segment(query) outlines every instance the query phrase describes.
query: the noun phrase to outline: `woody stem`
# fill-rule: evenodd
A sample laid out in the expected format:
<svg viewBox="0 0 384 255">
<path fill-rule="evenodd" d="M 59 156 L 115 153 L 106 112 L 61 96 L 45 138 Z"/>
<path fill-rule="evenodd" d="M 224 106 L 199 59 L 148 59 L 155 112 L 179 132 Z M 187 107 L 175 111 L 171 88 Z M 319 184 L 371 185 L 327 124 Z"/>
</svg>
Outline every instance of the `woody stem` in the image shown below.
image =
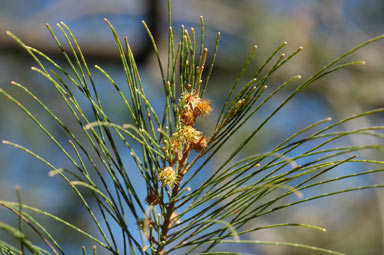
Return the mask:
<svg viewBox="0 0 384 255">
<path fill-rule="evenodd" d="M 158 249 L 156 253 L 156 255 L 161 254 L 166 244 L 166 242 L 171 225 L 172 221 L 172 215 L 174 211 L 176 201 L 175 197 L 176 198 L 180 190 L 180 184 L 178 181 L 174 186 L 172 190 L 172 193 L 170 198 L 170 202 L 166 208 L 166 214 L 164 218 L 164 222 L 161 228 L 161 240 L 160 240 Z M 187 162 L 187 159 L 189 154 L 191 150 L 190 146 L 186 147 L 183 153 L 183 156 L 179 162 L 178 171 L 178 173 L 180 177 L 181 180 L 185 172 L 182 172 Z"/>
</svg>

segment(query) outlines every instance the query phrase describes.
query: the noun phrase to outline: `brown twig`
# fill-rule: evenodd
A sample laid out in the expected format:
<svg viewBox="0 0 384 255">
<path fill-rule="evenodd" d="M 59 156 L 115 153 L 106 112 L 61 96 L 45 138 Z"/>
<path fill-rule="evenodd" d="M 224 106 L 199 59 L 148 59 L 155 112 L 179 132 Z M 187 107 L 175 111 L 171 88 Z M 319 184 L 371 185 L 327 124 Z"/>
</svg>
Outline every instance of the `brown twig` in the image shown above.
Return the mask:
<svg viewBox="0 0 384 255">
<path fill-rule="evenodd" d="M 55 248 L 53 246 L 48 240 L 48 239 L 43 236 L 30 222 L 28 219 L 27 219 L 21 214 L 16 210 L 10 207 L 4 203 L 0 201 L 0 205 L 1 205 L 10 210 L 17 215 L 26 223 L 39 235 L 42 239 L 51 249 L 54 253 L 54 254 L 59 255 Z"/>
<path fill-rule="evenodd" d="M 161 228 L 161 239 L 159 243 L 159 246 L 157 250 L 156 255 L 165 254 L 163 250 L 165 245 L 166 245 L 166 241 L 168 237 L 168 233 L 172 224 L 172 216 L 174 212 L 176 200 L 173 198 L 176 198 L 180 190 L 180 182 L 177 182 L 172 189 L 172 193 L 170 199 L 169 205 L 166 208 L 166 214 L 164 218 L 164 222 Z M 185 173 L 183 170 L 187 162 L 188 155 L 190 154 L 191 148 L 192 147 L 188 146 L 184 149 L 183 155 L 180 161 L 179 162 L 178 169 L 177 173 L 179 174 L 180 181 Z"/>
</svg>

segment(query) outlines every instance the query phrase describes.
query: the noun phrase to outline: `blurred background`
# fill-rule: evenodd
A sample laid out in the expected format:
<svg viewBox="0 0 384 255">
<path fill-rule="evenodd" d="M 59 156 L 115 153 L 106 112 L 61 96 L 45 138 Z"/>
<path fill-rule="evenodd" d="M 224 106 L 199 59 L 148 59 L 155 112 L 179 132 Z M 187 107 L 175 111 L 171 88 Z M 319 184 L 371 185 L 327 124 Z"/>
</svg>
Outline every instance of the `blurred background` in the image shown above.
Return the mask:
<svg viewBox="0 0 384 255">
<path fill-rule="evenodd" d="M 227 93 L 253 46 L 257 44 L 258 48 L 250 69 L 255 70 L 281 42 L 288 41 L 286 52 L 291 52 L 303 45 L 304 50 L 288 65 L 279 71 L 271 82 L 278 84 L 299 73 L 305 78 L 347 50 L 368 39 L 384 33 L 384 2 L 380 0 L 314 0 L 310 1 L 294 0 L 175 0 L 172 7 L 173 25 L 177 34 L 182 24 L 199 30 L 200 16 L 204 16 L 206 28 L 206 46 L 212 51 L 217 31 L 222 34 L 212 79 L 206 95 L 212 100 L 217 115 Z M 119 84 L 125 85 L 121 64 L 111 33 L 104 21 L 105 16 L 114 25 L 121 37 L 127 36 L 135 53 L 145 88 L 156 101 L 156 95 L 161 95 L 162 86 L 156 60 L 141 20 L 147 21 L 165 58 L 166 52 L 167 30 L 166 1 L 152 0 L 85 0 L 81 1 L 69 0 L 0 0 L 0 87 L 12 93 L 39 118 L 60 141 L 66 142 L 68 137 L 41 109 L 30 97 L 10 85 L 11 80 L 24 84 L 65 121 L 71 121 L 69 113 L 61 111 L 62 105 L 54 88 L 38 74 L 29 69 L 35 64 L 30 56 L 4 32 L 9 29 L 27 44 L 40 50 L 65 66 L 63 57 L 45 26 L 47 22 L 57 31 L 55 24 L 63 20 L 70 28 L 76 37 L 90 66 L 97 64 L 105 68 Z M 369 190 L 304 204 L 266 217 L 254 223 L 261 226 L 274 223 L 289 222 L 300 222 L 317 225 L 327 228 L 327 232 L 293 228 L 266 230 L 250 235 L 249 239 L 296 242 L 332 249 L 349 254 L 384 254 L 384 192 Z M 384 42 L 380 41 L 358 51 L 351 59 L 366 60 L 367 65 L 348 68 L 325 77 L 297 97 L 277 116 L 272 120 L 266 131 L 247 147 L 247 151 L 260 152 L 311 123 L 330 116 L 335 121 L 357 113 L 384 106 Z M 59 177 L 48 177 L 48 168 L 30 156 L 9 146 L 0 145 L 0 200 L 16 201 L 14 186 L 20 185 L 24 202 L 52 213 L 86 229 L 93 230 L 87 224 L 88 218 L 75 196 Z M 0 97 L 0 138 L 19 143 L 50 160 L 57 167 L 70 166 L 59 151 L 32 121 L 13 104 Z M 97 83 L 103 94 L 106 109 L 115 123 L 126 122 L 126 113 L 119 111 L 121 105 L 99 74 L 92 68 Z M 89 249 L 93 244 L 75 234 L 68 234 L 67 228 L 56 224 L 49 227 L 71 254 L 78 254 L 83 244 Z M 240 250 L 252 254 L 301 254 L 299 250 L 280 247 L 269 247 L 246 245 Z M 341 183 L 339 188 L 366 185 L 373 183 L 384 183 L 384 175 L 376 175 L 369 177 L 361 177 Z M 349 129 L 370 125 L 383 125 L 383 118 L 366 118 L 342 128 Z M 0 221 L 17 222 L 16 217 L 0 207 Z M 270 103 L 271 110 L 287 95 L 287 91 Z M 373 155 L 365 152 L 361 157 L 383 159 L 383 154 Z M 346 142 L 352 144 L 370 142 L 357 137 Z M 345 173 L 359 171 L 363 169 L 341 169 Z M 238 134 L 252 129 L 252 123 Z M 202 123 L 203 128 L 209 128 L 210 122 Z M 0 240 L 9 240 L 1 232 Z M 54 222 L 43 220 L 48 225 Z"/>
</svg>

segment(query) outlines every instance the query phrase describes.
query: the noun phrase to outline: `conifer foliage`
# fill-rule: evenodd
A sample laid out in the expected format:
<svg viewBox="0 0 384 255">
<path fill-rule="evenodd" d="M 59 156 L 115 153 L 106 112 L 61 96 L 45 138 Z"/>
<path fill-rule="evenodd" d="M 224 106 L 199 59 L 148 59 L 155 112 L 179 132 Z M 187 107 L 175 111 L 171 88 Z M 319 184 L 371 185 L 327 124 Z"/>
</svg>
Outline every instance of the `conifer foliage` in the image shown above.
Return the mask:
<svg viewBox="0 0 384 255">
<path fill-rule="evenodd" d="M 363 61 L 342 62 L 346 57 L 362 47 L 384 38 L 379 36 L 363 43 L 345 53 L 302 82 L 300 75 L 296 75 L 276 87 L 267 87 L 270 78 L 301 51 L 301 47 L 289 54 L 280 54 L 287 43 L 280 44 L 261 67 L 243 84 L 244 74 L 256 51 L 256 45 L 252 50 L 220 109 L 213 109 L 210 98 L 205 97 L 214 64 L 220 37 L 218 32 L 214 49 L 204 48 L 204 23 L 202 17 L 198 43 L 194 29 L 182 26 L 180 35 L 174 35 L 171 19 L 171 4 L 168 0 L 169 31 L 168 38 L 168 62 L 162 63 L 157 45 L 145 22 L 143 24 L 152 40 L 154 51 L 157 57 L 164 93 L 164 110 L 156 110 L 146 95 L 147 86 L 143 84 L 127 38 L 121 39 L 110 22 L 104 19 L 111 31 L 121 58 L 122 68 L 126 78 L 126 84 L 119 84 L 103 69 L 102 64 L 90 68 L 71 30 L 62 22 L 56 25 L 64 41 L 60 41 L 51 26 L 47 27 L 68 65 L 67 70 L 41 51 L 24 44 L 16 35 L 8 32 L 31 56 L 37 64 L 32 70 L 42 75 L 57 91 L 62 99 L 64 110 L 72 114 L 82 133 L 72 130 L 73 125 L 64 122 L 36 95 L 19 82 L 11 82 L 38 103 L 43 111 L 48 115 L 67 133 L 71 150 L 49 131 L 41 121 L 16 97 L 0 88 L 0 94 L 24 111 L 72 164 L 72 169 L 63 169 L 23 146 L 4 139 L 3 143 L 24 151 L 50 167 L 50 175 L 59 175 L 76 194 L 85 208 L 98 233 L 89 233 L 72 224 L 45 211 L 20 202 L 0 201 L 0 205 L 7 208 L 19 217 L 19 228 L 0 221 L 0 228 L 20 242 L 19 247 L 0 241 L 1 254 L 66 254 L 65 250 L 50 232 L 35 219 L 35 215 L 42 215 L 68 227 L 68 231 L 78 232 L 94 242 L 94 254 L 244 254 L 239 252 L 223 252 L 220 244 L 278 245 L 330 254 L 342 253 L 304 244 L 249 239 L 247 234 L 268 228 L 299 227 L 325 231 L 322 227 L 299 223 L 277 222 L 273 225 L 255 226 L 251 224 L 255 219 L 308 201 L 357 190 L 384 187 L 378 184 L 328 192 L 318 188 L 325 184 L 383 171 L 383 161 L 359 159 L 360 150 L 384 150 L 381 144 L 354 146 L 330 147 L 331 142 L 356 134 L 382 138 L 382 127 L 376 126 L 341 132 L 339 127 L 345 123 L 362 117 L 383 112 L 383 108 L 369 111 L 332 123 L 328 117 L 299 130 L 268 151 L 243 158 L 241 151 L 292 98 L 325 75 L 352 65 L 364 64 Z M 221 151 L 225 143 L 275 96 L 289 85 L 296 87 L 265 119 L 261 119 L 248 135 L 238 142 L 226 159 L 218 165 L 209 164 Z M 126 124 L 116 123 L 105 113 L 99 81 L 92 78 L 95 72 L 101 73 L 116 92 L 129 114 Z M 336 170 L 347 163 L 364 163 L 373 169 L 338 177 L 330 177 L 325 174 Z M 195 124 L 197 119 L 211 118 L 212 111 L 219 112 L 215 127 L 211 130 L 200 131 Z M 25 228 L 30 228 L 44 242 L 32 243 Z M 203 172 L 207 177 L 195 189 L 189 184 Z M 126 165 L 123 155 L 128 150 L 136 167 Z M 303 197 L 309 188 L 321 193 Z M 140 196 L 141 183 L 145 183 L 146 196 Z M 132 172 L 139 173 L 141 181 L 134 180 Z M 307 163 L 300 165 L 294 162 L 305 159 Z M 123 92 L 123 86 L 127 86 L 127 93 Z"/>
</svg>

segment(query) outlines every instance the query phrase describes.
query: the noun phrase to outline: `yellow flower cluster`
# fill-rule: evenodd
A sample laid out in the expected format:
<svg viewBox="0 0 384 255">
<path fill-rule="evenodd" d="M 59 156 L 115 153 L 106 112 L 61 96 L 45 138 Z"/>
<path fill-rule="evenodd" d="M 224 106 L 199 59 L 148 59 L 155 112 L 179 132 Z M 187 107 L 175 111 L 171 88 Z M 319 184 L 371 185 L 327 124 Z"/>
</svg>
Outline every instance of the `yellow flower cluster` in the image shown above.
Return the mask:
<svg viewBox="0 0 384 255">
<path fill-rule="evenodd" d="M 159 174 L 159 178 L 162 183 L 163 186 L 167 185 L 171 187 L 176 183 L 180 182 L 180 178 L 172 167 L 169 166 L 162 169 L 161 170 Z"/>
<path fill-rule="evenodd" d="M 186 144 L 195 143 L 199 140 L 202 135 L 202 132 L 198 131 L 191 126 L 184 126 L 184 127 L 175 133 L 174 132 L 173 137 L 177 139 L 181 142 Z"/>
<path fill-rule="evenodd" d="M 167 153 L 171 153 L 173 157 L 168 160 L 171 165 L 161 169 L 158 177 L 163 186 L 168 184 L 171 188 L 176 183 L 180 183 L 183 173 L 176 173 L 172 166 L 176 162 L 181 160 L 185 161 L 188 155 L 191 150 L 200 151 L 206 149 L 210 138 L 205 137 L 203 133 L 197 130 L 193 127 L 196 119 L 199 116 L 207 116 L 212 110 L 209 100 L 203 99 L 200 98 L 197 93 L 187 92 L 189 93 L 184 93 L 179 101 L 179 106 L 181 110 L 181 116 L 182 127 L 172 134 L 170 144 L 167 142 L 165 146 Z"/>
<path fill-rule="evenodd" d="M 183 110 L 181 118 L 184 124 L 192 127 L 197 117 L 201 115 L 204 116 L 208 115 L 212 110 L 210 103 L 210 101 L 205 99 L 200 99 L 199 95 L 195 95 L 190 93 L 186 93 L 182 96 L 181 103 L 183 107 L 182 111 Z"/>
<path fill-rule="evenodd" d="M 197 151 L 199 151 L 206 148 L 208 144 L 209 139 L 208 138 L 204 136 L 202 132 L 198 131 L 191 126 L 186 126 L 186 125 L 181 128 L 181 129 L 174 133 L 171 139 L 172 145 L 172 151 L 177 152 L 182 144 L 191 146 L 191 148 Z"/>
</svg>

